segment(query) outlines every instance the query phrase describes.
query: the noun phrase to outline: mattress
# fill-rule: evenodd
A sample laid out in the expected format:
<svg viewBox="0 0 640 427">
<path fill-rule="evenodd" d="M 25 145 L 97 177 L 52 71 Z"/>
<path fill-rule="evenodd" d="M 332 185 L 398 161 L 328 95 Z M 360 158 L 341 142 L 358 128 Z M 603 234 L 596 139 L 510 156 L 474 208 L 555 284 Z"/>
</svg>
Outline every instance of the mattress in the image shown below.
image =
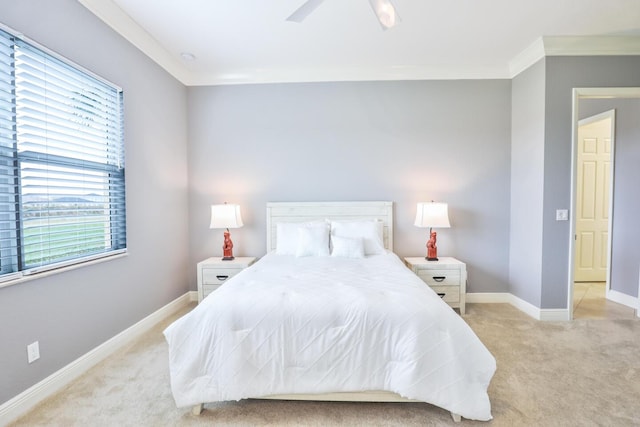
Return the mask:
<svg viewBox="0 0 640 427">
<path fill-rule="evenodd" d="M 363 258 L 307 257 L 269 254 L 228 281 L 202 301 L 196 308 L 170 325 L 164 332 L 169 348 L 171 387 L 177 406 L 182 407 L 208 402 L 235 400 L 283 394 L 350 392 L 381 390 L 394 392 L 406 398 L 428 402 L 470 419 L 491 420 L 491 408 L 487 389 L 496 367 L 494 358 L 463 319 L 447 305 L 391 252 L 383 254 Z"/>
</svg>

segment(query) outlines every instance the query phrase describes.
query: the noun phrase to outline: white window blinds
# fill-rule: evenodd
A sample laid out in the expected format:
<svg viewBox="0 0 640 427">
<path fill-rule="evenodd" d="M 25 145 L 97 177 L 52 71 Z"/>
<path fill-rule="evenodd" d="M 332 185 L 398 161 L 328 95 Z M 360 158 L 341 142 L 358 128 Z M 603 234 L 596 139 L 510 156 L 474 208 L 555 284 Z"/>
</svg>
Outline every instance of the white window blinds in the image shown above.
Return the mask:
<svg viewBox="0 0 640 427">
<path fill-rule="evenodd" d="M 43 266 L 54 267 L 126 248 L 126 243 L 122 91 L 32 44 L 0 30 L 0 274 L 10 274 L 21 271 L 27 273 L 43 270 Z"/>
</svg>

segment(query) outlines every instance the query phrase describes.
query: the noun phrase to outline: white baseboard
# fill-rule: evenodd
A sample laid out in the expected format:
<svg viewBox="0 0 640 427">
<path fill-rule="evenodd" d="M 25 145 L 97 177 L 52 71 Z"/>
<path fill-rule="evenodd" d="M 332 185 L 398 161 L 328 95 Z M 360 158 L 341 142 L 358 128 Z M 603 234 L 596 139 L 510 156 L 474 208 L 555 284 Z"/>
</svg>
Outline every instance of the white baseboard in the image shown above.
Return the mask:
<svg viewBox="0 0 640 427">
<path fill-rule="evenodd" d="M 506 293 L 468 293 L 465 298 L 467 303 L 508 303 L 526 314 L 537 320 L 548 321 L 565 321 L 569 320 L 569 313 L 567 309 L 541 309 L 527 302 L 512 294 L 504 292 Z"/>
<path fill-rule="evenodd" d="M 640 309 L 640 304 L 639 299 L 622 293 L 618 291 L 612 290 L 608 290 L 606 294 L 607 299 L 620 304 L 636 309 Z"/>
<path fill-rule="evenodd" d="M 540 321 L 540 309 L 529 303 L 517 297 L 510 293 L 505 292 L 503 293 L 467 293 L 465 298 L 467 303 L 506 303 L 511 305 L 528 315 Z"/>
<path fill-rule="evenodd" d="M 624 294 L 614 290 L 608 290 L 605 297 L 609 300 L 635 309 L 636 315 L 640 319 L 640 296 L 637 298 Z M 640 293 L 640 288 L 638 292 Z"/>
<path fill-rule="evenodd" d="M 510 303 L 511 294 L 507 293 L 467 293 L 465 296 L 466 303 Z"/>
<path fill-rule="evenodd" d="M 472 303 L 508 303 L 522 311 L 535 319 L 543 321 L 570 321 L 570 316 L 569 310 L 565 308 L 557 309 L 541 309 L 529 303 L 510 293 L 474 293 L 466 295 L 466 301 Z M 614 302 L 636 309 L 636 315 L 640 318 L 640 298 L 636 298 L 610 289 L 606 294 L 606 298 Z"/>
<path fill-rule="evenodd" d="M 125 345 L 134 341 L 161 321 L 193 301 L 197 301 L 197 292 L 190 291 L 161 308 L 120 333 L 67 365 L 0 406 L 0 425 L 4 426 L 22 416 L 42 401 L 57 392 L 91 368 Z"/>
<path fill-rule="evenodd" d="M 547 321 L 567 321 L 571 320 L 569 316 L 569 309 L 540 309 L 540 314 L 538 320 Z"/>
</svg>

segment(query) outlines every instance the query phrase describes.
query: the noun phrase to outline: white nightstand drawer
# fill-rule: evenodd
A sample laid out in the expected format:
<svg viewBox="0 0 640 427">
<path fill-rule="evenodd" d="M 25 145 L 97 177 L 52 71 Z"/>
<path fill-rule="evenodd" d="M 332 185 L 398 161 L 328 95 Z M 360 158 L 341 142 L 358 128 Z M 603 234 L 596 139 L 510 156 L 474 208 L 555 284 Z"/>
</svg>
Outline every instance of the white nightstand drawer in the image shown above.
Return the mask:
<svg viewBox="0 0 640 427">
<path fill-rule="evenodd" d="M 460 300 L 460 286 L 431 286 L 430 284 L 430 288 L 434 290 L 438 295 L 440 295 L 444 302 L 449 303 L 458 303 Z"/>
<path fill-rule="evenodd" d="M 198 298 L 199 302 L 208 295 L 231 278 L 253 264 L 257 258 L 253 257 L 237 257 L 233 260 L 227 261 L 217 257 L 212 257 L 197 263 L 197 276 Z"/>
<path fill-rule="evenodd" d="M 426 269 L 418 268 L 418 276 L 430 286 L 460 286 L 460 270 L 446 270 Z"/>
<path fill-rule="evenodd" d="M 217 289 L 221 285 L 202 285 L 203 298 L 204 298 L 211 293 Z"/>
<path fill-rule="evenodd" d="M 451 257 L 441 257 L 436 261 L 427 260 L 423 257 L 406 257 L 404 259 L 407 266 L 426 284 L 438 294 L 440 294 L 444 302 L 455 308 L 459 308 L 461 316 L 465 314 L 466 306 L 466 293 L 467 273 L 465 263 Z"/>
<path fill-rule="evenodd" d="M 243 270 L 240 268 L 202 268 L 202 281 L 203 285 L 220 285 L 230 278 L 238 273 Z"/>
</svg>

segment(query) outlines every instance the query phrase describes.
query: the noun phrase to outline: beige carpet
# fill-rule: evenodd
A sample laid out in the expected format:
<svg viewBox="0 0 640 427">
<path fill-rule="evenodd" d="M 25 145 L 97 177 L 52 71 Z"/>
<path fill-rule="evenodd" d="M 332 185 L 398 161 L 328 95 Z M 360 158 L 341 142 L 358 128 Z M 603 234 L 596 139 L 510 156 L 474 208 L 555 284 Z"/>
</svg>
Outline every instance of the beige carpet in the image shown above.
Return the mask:
<svg viewBox="0 0 640 427">
<path fill-rule="evenodd" d="M 497 359 L 497 371 L 489 389 L 494 419 L 486 424 L 464 420 L 460 425 L 527 426 L 640 426 L 640 323 L 638 319 L 614 320 L 579 320 L 572 322 L 537 322 L 507 304 L 469 304 L 465 318 Z M 13 426 L 326 426 L 336 425 L 357 426 L 431 426 L 454 425 L 448 412 L 427 404 L 286 402 L 253 400 L 219 404 L 208 404 L 200 417 L 192 415 L 188 409 L 176 409 L 170 392 L 166 344 L 161 332 L 178 314 L 147 333 L 142 340 L 107 359 L 55 396 L 49 399 Z"/>
</svg>

